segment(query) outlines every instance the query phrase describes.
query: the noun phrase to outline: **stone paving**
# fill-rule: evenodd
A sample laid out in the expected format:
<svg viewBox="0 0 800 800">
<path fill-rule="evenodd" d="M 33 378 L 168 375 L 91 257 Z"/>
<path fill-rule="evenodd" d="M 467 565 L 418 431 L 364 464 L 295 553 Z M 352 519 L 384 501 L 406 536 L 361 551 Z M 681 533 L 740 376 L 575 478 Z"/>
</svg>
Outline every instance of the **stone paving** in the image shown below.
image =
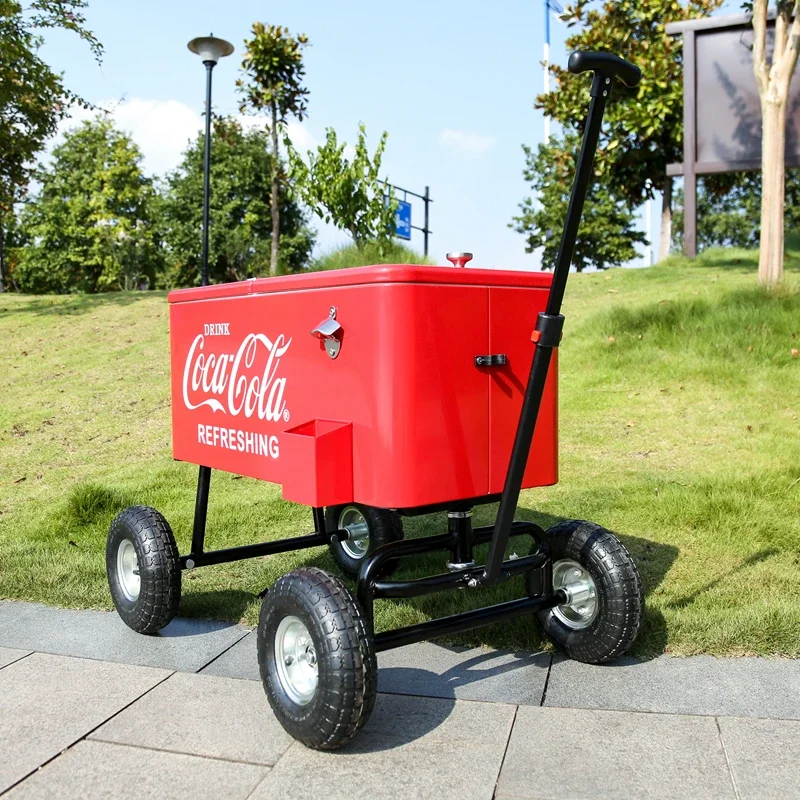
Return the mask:
<svg viewBox="0 0 800 800">
<path fill-rule="evenodd" d="M 128 630 L 114 613 L 65 611 L 32 604 L 0 602 L 0 796 L 6 798 L 215 798 L 360 798 L 513 799 L 656 798 L 758 800 L 800 797 L 800 661 L 764 659 L 661 658 L 645 663 L 626 658 L 611 666 L 589 667 L 546 654 L 514 653 L 419 644 L 379 655 L 379 697 L 372 718 L 352 743 L 334 754 L 313 752 L 292 741 L 273 718 L 258 680 L 253 633 L 241 626 L 177 619 L 158 636 L 141 637 Z"/>
</svg>

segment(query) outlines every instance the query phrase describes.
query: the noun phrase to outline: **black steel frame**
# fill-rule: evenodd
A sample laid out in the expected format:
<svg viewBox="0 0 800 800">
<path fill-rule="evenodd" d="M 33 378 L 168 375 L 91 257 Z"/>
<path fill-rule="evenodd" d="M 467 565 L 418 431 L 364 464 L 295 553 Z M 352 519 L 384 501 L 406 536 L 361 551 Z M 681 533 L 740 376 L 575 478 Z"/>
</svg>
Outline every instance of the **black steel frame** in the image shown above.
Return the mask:
<svg viewBox="0 0 800 800">
<path fill-rule="evenodd" d="M 638 83 L 638 70 L 632 65 L 605 53 L 582 53 L 571 56 L 569 67 L 572 72 L 594 71 L 590 105 L 546 310 L 538 315 L 534 336 L 535 349 L 507 473 L 494 525 L 472 528 L 472 506 L 498 500 L 496 495 L 432 506 L 397 510 L 408 517 L 446 509 L 448 513 L 448 533 L 399 541 L 379 547 L 364 559 L 357 582 L 356 596 L 372 629 L 374 600 L 382 598 L 408 598 L 457 589 L 476 589 L 495 585 L 519 575 L 527 574 L 530 596 L 374 635 L 377 652 L 466 630 L 567 603 L 566 595 L 552 585 L 552 562 L 544 530 L 532 522 L 513 521 L 554 347 L 559 347 L 564 319 L 560 312 L 583 207 L 591 181 L 593 161 L 613 77 L 620 76 L 629 86 Z M 349 535 L 346 530 L 326 532 L 323 508 L 313 508 L 314 532 L 305 536 L 208 552 L 204 551 L 204 543 L 211 469 L 202 465 L 199 471 L 191 554 L 180 557 L 181 567 L 185 569 L 318 546 L 344 540 Z M 434 552 L 447 552 L 450 556 L 446 573 L 410 580 L 381 580 L 381 571 L 388 561 Z M 535 549 L 530 555 L 505 557 L 510 539 L 518 534 L 531 536 Z M 490 543 L 485 565 L 474 565 L 473 556 L 474 545 Z"/>
</svg>

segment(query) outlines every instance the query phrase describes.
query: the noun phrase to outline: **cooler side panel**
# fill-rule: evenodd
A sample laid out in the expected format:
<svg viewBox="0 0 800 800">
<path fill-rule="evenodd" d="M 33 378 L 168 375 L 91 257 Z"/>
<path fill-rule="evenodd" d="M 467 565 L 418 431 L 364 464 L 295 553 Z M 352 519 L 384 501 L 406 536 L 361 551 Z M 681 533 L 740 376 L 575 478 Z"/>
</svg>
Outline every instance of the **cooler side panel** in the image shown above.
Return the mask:
<svg viewBox="0 0 800 800">
<path fill-rule="evenodd" d="M 508 288 L 489 288 L 491 354 L 505 354 L 508 360 L 506 366 L 489 368 L 490 380 L 490 493 L 502 492 L 535 347 L 530 338 L 536 323 L 537 314 L 545 309 L 548 292 L 544 289 Z M 523 488 L 555 484 L 558 479 L 558 455 L 557 350 L 555 350 L 550 368 L 532 445 L 523 479 Z"/>
<path fill-rule="evenodd" d="M 475 366 L 475 356 L 484 354 L 488 345 L 488 288 L 479 286 L 410 284 L 397 288 L 383 310 L 384 356 L 375 380 L 381 400 L 379 415 L 386 422 L 381 429 L 392 428 L 392 441 L 380 460 L 391 464 L 392 482 L 374 481 L 377 506 L 408 508 L 485 495 L 488 490 L 489 436 L 488 375 Z"/>
<path fill-rule="evenodd" d="M 372 442 L 382 439 L 375 416 L 375 381 L 366 366 L 378 361 L 378 340 L 373 334 L 380 321 L 373 286 L 351 286 L 173 303 L 170 308 L 173 440 L 174 458 L 281 484 L 287 476 L 280 457 L 285 431 L 319 418 L 353 423 L 354 448 L 358 439 L 358 462 L 353 465 L 354 477 L 376 472 Z M 335 307 L 345 333 L 339 358 L 330 360 L 320 341 L 309 333 L 328 316 L 331 305 Z M 364 431 L 375 431 L 375 436 L 365 436 Z"/>
</svg>

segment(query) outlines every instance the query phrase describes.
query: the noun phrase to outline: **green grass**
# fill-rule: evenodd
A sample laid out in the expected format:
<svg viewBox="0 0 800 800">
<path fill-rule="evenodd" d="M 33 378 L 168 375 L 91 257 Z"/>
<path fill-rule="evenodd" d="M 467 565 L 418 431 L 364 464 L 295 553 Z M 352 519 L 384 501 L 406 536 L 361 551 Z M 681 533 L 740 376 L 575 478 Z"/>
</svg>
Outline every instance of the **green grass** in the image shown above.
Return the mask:
<svg viewBox="0 0 800 800">
<path fill-rule="evenodd" d="M 433 262 L 415 251 L 402 245 L 394 240 L 385 245 L 382 251 L 376 243 L 372 242 L 365 244 L 361 250 L 352 245 L 336 249 L 322 255 L 314 261 L 311 268 L 315 270 L 326 270 L 365 266 L 376 264 L 432 264 Z"/>
<path fill-rule="evenodd" d="M 561 354 L 561 482 L 558 486 L 523 492 L 519 517 L 548 523 L 565 518 L 590 518 L 618 532 L 636 558 L 648 593 L 645 627 L 635 653 L 800 655 L 800 359 L 791 356 L 800 343 L 800 263 L 790 259 L 785 288 L 772 296 L 755 288 L 755 255 L 742 251 L 709 251 L 693 263 L 676 258 L 653 268 L 573 276 L 567 292 L 567 324 Z M 170 461 L 167 304 L 163 293 L 86 297 L 0 297 L 1 374 L 5 377 L 0 413 L 0 596 L 75 607 L 110 608 L 104 573 L 104 539 L 111 518 L 123 506 L 140 502 L 156 505 L 170 521 L 185 553 L 190 539 L 196 467 Z M 214 472 L 209 517 L 209 545 L 222 547 L 309 532 L 309 510 L 281 501 L 279 487 Z M 335 569 L 327 553 L 320 549 L 186 572 L 181 614 L 256 622 L 259 593 L 285 571 L 304 563 Z M 521 589 L 518 580 L 484 593 L 453 593 L 378 606 L 377 627 L 410 623 L 516 595 Z M 543 645 L 532 619 L 521 619 L 459 637 L 459 641 L 531 650 Z M 407 536 L 439 531 L 444 520 L 437 516 L 406 520 Z M 431 557 L 405 568 L 405 575 L 442 571 L 439 559 Z M 491 522 L 494 507 L 482 507 L 476 514 L 478 524 Z"/>
</svg>

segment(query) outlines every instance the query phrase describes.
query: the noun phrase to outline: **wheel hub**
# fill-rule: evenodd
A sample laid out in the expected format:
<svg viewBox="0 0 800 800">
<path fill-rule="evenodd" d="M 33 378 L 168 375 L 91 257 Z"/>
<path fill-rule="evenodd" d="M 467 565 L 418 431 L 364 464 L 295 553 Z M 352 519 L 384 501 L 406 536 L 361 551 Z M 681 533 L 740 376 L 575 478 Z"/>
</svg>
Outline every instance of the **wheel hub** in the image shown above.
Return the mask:
<svg viewBox="0 0 800 800">
<path fill-rule="evenodd" d="M 294 616 L 286 616 L 281 621 L 275 634 L 275 655 L 279 680 L 284 690 L 291 700 L 299 705 L 306 705 L 312 700 L 318 686 L 318 669 L 316 649 L 308 629 L 300 619 Z"/>
<path fill-rule="evenodd" d="M 131 602 L 137 601 L 141 587 L 141 580 L 138 559 L 134 545 L 129 539 L 122 539 L 117 552 L 117 575 L 118 583 L 126 599 Z"/>
<path fill-rule="evenodd" d="M 571 559 L 563 559 L 553 563 L 553 589 L 563 591 L 567 598 L 567 603 L 553 608 L 553 613 L 563 624 L 573 629 L 583 629 L 589 627 L 594 621 L 599 611 L 596 584 L 586 569 L 579 563 Z"/>
<path fill-rule="evenodd" d="M 341 510 L 337 527 L 348 531 L 348 538 L 341 542 L 342 549 L 352 558 L 359 560 L 366 556 L 369 545 L 369 528 L 366 520 L 362 513 L 355 506 L 348 506 Z"/>
</svg>

